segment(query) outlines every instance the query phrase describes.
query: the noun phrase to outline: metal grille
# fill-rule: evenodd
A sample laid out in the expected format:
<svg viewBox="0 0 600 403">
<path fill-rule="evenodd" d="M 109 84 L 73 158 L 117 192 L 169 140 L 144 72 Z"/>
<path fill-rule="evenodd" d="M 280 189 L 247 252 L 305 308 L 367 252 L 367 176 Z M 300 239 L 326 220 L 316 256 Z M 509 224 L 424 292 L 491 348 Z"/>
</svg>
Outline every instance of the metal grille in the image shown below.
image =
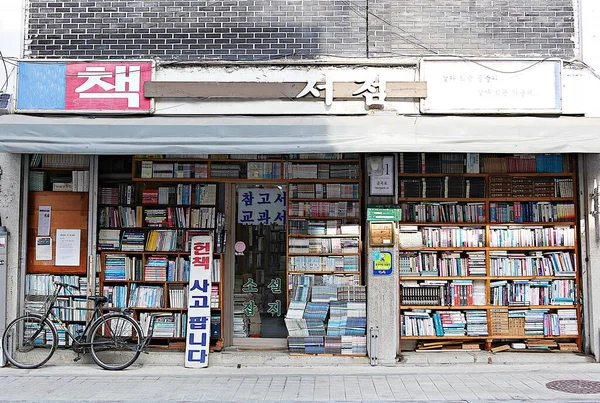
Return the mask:
<svg viewBox="0 0 600 403">
<path fill-rule="evenodd" d="M 568 393 L 579 394 L 593 394 L 600 393 L 600 382 L 596 381 L 578 380 L 560 380 L 556 381 L 547 382 L 546 387 L 550 389 Z"/>
</svg>

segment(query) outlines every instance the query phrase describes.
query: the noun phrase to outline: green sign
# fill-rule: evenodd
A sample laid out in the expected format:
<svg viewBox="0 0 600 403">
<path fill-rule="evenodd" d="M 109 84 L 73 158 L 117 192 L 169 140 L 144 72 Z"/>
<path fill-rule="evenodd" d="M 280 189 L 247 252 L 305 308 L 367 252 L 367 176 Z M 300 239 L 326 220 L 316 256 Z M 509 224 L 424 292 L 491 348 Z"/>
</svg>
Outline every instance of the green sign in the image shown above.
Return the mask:
<svg viewBox="0 0 600 403">
<path fill-rule="evenodd" d="M 401 221 L 401 210 L 396 208 L 387 208 L 384 207 L 380 208 L 367 208 L 367 221 Z"/>
</svg>

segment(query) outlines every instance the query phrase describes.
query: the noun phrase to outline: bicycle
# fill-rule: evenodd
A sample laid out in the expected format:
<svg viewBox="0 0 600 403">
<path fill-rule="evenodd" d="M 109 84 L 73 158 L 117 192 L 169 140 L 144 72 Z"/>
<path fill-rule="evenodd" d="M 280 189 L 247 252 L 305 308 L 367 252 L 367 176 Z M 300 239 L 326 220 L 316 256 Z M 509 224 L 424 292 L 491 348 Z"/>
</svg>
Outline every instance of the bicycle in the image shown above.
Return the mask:
<svg viewBox="0 0 600 403">
<path fill-rule="evenodd" d="M 60 309 L 67 309 L 56 304 L 62 290 L 79 289 L 79 287 L 54 280 L 55 289 L 52 294 L 44 297 L 41 308 L 37 312 L 29 311 L 12 321 L 7 327 L 2 338 L 2 346 L 5 357 L 13 366 L 24 369 L 32 369 L 40 367 L 52 357 L 58 346 L 58 332 L 54 322 L 58 323 L 72 341 L 69 347 L 78 354 L 74 361 L 81 359 L 81 355 L 89 351 L 96 364 L 107 370 L 122 370 L 134 364 L 141 352 L 145 352 L 152 337 L 154 322 L 150 322 L 148 333 L 145 337 L 139 323 L 127 314 L 131 312 L 123 308 L 107 308 L 103 306 L 109 299 L 104 296 L 88 296 L 87 299 L 94 302 L 94 308 L 70 308 L 94 312 L 87 319 L 83 328 L 73 334 L 57 313 Z"/>
</svg>

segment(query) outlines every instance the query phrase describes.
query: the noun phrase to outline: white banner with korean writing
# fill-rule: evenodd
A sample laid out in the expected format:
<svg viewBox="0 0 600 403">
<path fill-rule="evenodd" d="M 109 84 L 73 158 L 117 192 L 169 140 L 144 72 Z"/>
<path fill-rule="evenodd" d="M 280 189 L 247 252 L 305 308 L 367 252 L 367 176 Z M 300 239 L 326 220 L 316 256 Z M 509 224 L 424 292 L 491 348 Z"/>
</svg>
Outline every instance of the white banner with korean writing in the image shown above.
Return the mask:
<svg viewBox="0 0 600 403">
<path fill-rule="evenodd" d="M 190 264 L 188 303 L 188 314 L 186 341 L 185 367 L 194 368 L 208 367 L 208 361 L 210 341 L 210 333 L 211 311 L 210 307 L 211 287 L 211 271 L 213 256 L 213 236 L 196 236 L 192 238 Z"/>
<path fill-rule="evenodd" d="M 238 191 L 238 223 L 245 225 L 257 225 L 261 224 L 270 225 L 285 225 L 286 221 L 286 191 L 282 188 L 267 189 L 255 188 L 240 188 Z"/>
</svg>

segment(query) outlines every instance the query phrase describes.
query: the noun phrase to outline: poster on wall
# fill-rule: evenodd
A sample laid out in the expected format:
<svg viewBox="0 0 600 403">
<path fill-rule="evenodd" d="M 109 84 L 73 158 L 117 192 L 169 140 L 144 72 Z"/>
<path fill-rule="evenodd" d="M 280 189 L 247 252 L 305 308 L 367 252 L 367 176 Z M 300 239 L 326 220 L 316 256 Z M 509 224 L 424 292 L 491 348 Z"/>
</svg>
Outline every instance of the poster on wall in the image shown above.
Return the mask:
<svg viewBox="0 0 600 403">
<path fill-rule="evenodd" d="M 257 225 L 261 224 L 270 225 L 286 225 L 286 191 L 282 188 L 269 189 L 251 188 L 242 188 L 238 190 L 238 223 L 244 225 Z"/>
<path fill-rule="evenodd" d="M 56 255 L 55 266 L 80 266 L 80 249 L 81 229 L 57 229 L 56 234 Z"/>
<path fill-rule="evenodd" d="M 193 237 L 191 246 L 188 303 L 188 317 L 186 339 L 185 367 L 194 368 L 203 368 L 208 366 L 211 317 L 210 302 L 212 285 L 211 280 L 211 270 L 213 263 L 213 248 L 214 244 L 212 235 Z"/>
</svg>

